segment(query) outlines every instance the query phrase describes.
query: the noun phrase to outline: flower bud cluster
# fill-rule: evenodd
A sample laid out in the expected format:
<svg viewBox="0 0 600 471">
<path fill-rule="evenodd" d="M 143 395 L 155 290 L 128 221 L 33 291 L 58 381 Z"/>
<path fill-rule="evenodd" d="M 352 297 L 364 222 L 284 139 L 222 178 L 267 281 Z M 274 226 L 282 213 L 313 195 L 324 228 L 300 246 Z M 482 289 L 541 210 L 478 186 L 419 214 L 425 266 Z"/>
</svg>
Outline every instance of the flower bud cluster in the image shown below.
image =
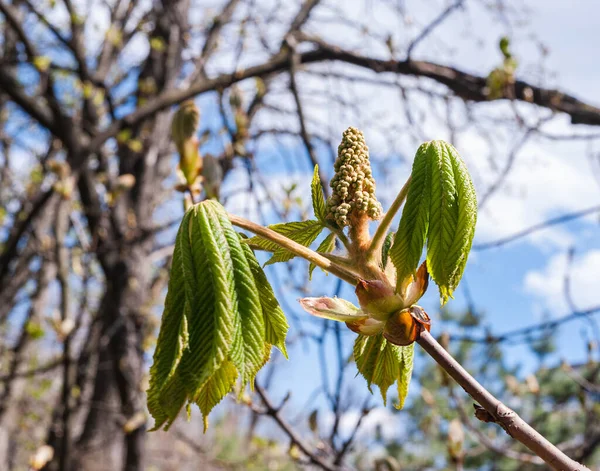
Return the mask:
<svg viewBox="0 0 600 471">
<path fill-rule="evenodd" d="M 349 127 L 343 134 L 342 141 L 338 148 L 338 156 L 334 165 L 335 174 L 330 183 L 332 194 L 327 203 L 328 218 L 334 220 L 339 227 L 344 227 L 350 224 L 349 215 L 359 216 L 365 214 L 372 220 L 379 219 L 382 215 L 382 206 L 377 200 L 375 194 L 375 182 L 373 178 L 369 158 L 368 148 L 362 132 L 353 127 Z"/>
</svg>

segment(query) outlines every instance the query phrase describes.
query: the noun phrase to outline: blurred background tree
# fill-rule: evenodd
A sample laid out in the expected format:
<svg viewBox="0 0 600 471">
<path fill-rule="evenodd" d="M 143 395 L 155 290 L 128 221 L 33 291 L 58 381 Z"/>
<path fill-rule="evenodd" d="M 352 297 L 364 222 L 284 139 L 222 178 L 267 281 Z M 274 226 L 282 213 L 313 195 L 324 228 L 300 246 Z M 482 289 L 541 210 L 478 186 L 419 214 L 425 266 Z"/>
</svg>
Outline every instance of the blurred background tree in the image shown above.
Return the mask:
<svg viewBox="0 0 600 471">
<path fill-rule="evenodd" d="M 472 401 L 427 358 L 418 356 L 414 387 L 405 410 L 397 412 L 368 393 L 351 360 L 352 334 L 329 322 L 307 317 L 294 304 L 303 293 L 353 296 L 350 290 L 316 270 L 310 285 L 303 262 L 268 272 L 291 322 L 289 363 L 276 354 L 252 393 L 239 404 L 226 400 L 208 434 L 202 436 L 201 423 L 178 421 L 170 432 L 149 433 L 145 404 L 147 374 L 165 292 L 174 234 L 184 209 L 176 150 L 169 131 L 175 106 L 193 98 L 200 111 L 198 141 L 204 184 L 198 195 L 217 197 L 232 211 L 265 224 L 307 216 L 312 168 L 318 162 L 326 188 L 341 133 L 349 124 L 363 129 L 370 145 L 379 198 L 389 202 L 408 174 L 413 153 L 422 141 L 440 137 L 453 143 L 465 158 L 477 186 L 481 209 L 475 251 L 460 291 L 448 310 L 439 312 L 434 292 L 426 305 L 434 321 L 432 330 L 475 376 L 573 458 L 597 470 L 600 462 L 600 379 L 598 313 L 600 177 L 598 68 L 592 60 L 598 7 L 584 1 L 560 6 L 534 1 L 441 0 L 321 1 L 230 0 L 209 2 L 190 0 L 150 1 L 0 0 L 0 445 L 0 469 L 102 470 L 183 469 L 497 469 L 544 469 L 543 463 L 512 442 L 500 428 L 474 419 Z"/>
</svg>

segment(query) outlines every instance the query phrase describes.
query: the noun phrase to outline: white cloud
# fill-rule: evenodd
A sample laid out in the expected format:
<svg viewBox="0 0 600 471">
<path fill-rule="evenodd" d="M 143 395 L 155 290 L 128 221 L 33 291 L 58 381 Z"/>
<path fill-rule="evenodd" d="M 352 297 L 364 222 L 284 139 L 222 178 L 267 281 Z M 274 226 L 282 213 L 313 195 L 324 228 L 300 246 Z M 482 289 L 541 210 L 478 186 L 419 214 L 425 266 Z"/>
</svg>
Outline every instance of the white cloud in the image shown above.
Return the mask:
<svg viewBox="0 0 600 471">
<path fill-rule="evenodd" d="M 534 270 L 527 273 L 524 279 L 524 288 L 526 292 L 531 294 L 538 298 L 543 307 L 554 313 L 563 314 L 568 311 L 564 294 L 564 283 L 568 268 L 568 259 L 566 254 L 559 254 L 550 258 L 546 266 L 540 270 Z M 600 249 L 588 251 L 580 256 L 576 256 L 572 263 L 570 281 L 572 295 L 578 309 L 585 309 L 600 304 L 600 294 L 598 290 L 598 281 L 600 277 Z"/>
<path fill-rule="evenodd" d="M 497 239 L 508 236 L 553 217 L 563 214 L 580 210 L 591 206 L 600 200 L 600 189 L 587 159 L 585 149 L 581 146 L 571 143 L 561 146 L 533 141 L 523 147 L 516 157 L 506 180 L 489 200 L 479 214 L 476 237 L 479 242 Z M 481 146 L 476 138 L 466 140 L 463 144 L 465 157 L 474 176 L 480 199 L 499 173 L 491 169 L 489 161 L 483 153 L 477 154 Z M 528 236 L 526 241 L 532 244 L 555 248 L 559 247 L 564 248 L 574 244 L 576 236 L 561 226 L 553 226 Z M 501 169 L 505 162 L 495 162 Z"/>
</svg>

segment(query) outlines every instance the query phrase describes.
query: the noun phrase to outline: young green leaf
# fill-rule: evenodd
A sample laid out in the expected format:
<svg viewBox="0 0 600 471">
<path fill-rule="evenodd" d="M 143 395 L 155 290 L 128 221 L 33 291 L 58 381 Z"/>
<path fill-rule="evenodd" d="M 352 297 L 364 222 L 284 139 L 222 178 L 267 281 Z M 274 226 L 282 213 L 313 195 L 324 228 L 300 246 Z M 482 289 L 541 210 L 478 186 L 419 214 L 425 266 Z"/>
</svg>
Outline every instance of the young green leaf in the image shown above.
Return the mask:
<svg viewBox="0 0 600 471">
<path fill-rule="evenodd" d="M 462 277 L 474 235 L 476 220 L 477 205 L 475 191 L 466 167 L 455 148 L 443 141 L 431 141 L 420 146 L 414 160 L 410 187 L 400 223 L 390 254 L 397 271 L 396 289 L 400 293 L 407 277 L 414 274 L 419 263 L 424 246 L 427 240 L 427 262 L 431 276 L 439 287 L 442 305 L 446 302 L 456 288 Z"/>
<path fill-rule="evenodd" d="M 326 223 L 325 216 L 326 218 L 326 205 L 324 197 L 324 191 L 320 181 L 319 170 L 318 165 L 315 165 L 313 177 L 311 185 L 311 192 L 313 208 L 314 214 L 318 221 L 325 225 Z"/>
<path fill-rule="evenodd" d="M 186 301 L 184 290 L 181 243 L 183 224 L 179 229 L 176 240 L 177 242 L 174 251 L 167 295 L 159 334 L 153 358 L 153 364 L 150 370 L 150 382 L 147 397 L 149 413 L 155 418 L 155 430 L 161 427 L 169 418 L 169 414 L 164 411 L 160 403 L 160 391 L 169 378 L 174 374 L 188 341 L 186 319 L 183 313 Z M 173 400 L 178 404 L 177 411 L 184 405 L 186 395 L 184 390 L 180 387 L 179 400 Z"/>
<path fill-rule="evenodd" d="M 244 250 L 243 244 L 238 235 L 233 229 L 224 231 L 233 265 L 233 271 L 236 289 L 237 303 L 237 317 L 235 321 L 236 329 L 230 357 L 239 371 L 242 382 L 242 390 L 247 383 L 252 381 L 259 369 L 263 366 L 265 335 L 265 326 L 259 292 L 250 264 L 255 257 Z M 215 215 L 221 227 L 231 226 L 225 211 L 215 211 Z"/>
<path fill-rule="evenodd" d="M 396 289 L 401 294 L 403 283 L 407 276 L 415 275 L 425 243 L 429 226 L 431 171 L 431 157 L 429 147 L 424 144 L 417 150 L 412 169 L 412 177 L 405 205 L 402 214 L 398 230 L 395 235 L 394 242 L 389 252 L 390 257 L 397 271 Z"/>
<path fill-rule="evenodd" d="M 474 237 L 477 219 L 477 200 L 475 190 L 466 166 L 455 149 L 451 146 L 450 151 L 452 158 L 452 163 L 455 177 L 459 212 L 456 233 L 453 243 L 447 256 L 449 265 L 457 268 L 452 273 L 448 281 L 449 291 L 448 295 L 452 295 L 452 291 L 457 287 L 462 277 L 469 255 Z"/>
<path fill-rule="evenodd" d="M 404 347 L 396 346 L 388 342 L 380 335 L 368 336 L 360 335 L 356 338 L 354 346 L 354 357 L 358 370 L 367 381 L 370 392 L 372 384 L 378 385 L 385 405 L 387 399 L 387 391 L 392 384 L 397 381 L 398 403 L 397 408 L 402 409 L 407 394 L 413 367 L 414 344 Z"/>
<path fill-rule="evenodd" d="M 314 220 L 305 220 L 307 221 L 283 223 L 269 226 L 269 228 L 306 247 L 310 246 L 317 238 L 325 226 L 321 222 Z M 274 263 L 290 261 L 296 255 L 275 243 L 259 236 L 255 236 L 244 241 L 252 247 L 273 252 L 273 256 L 269 259 L 265 265 L 269 265 Z"/>
<path fill-rule="evenodd" d="M 237 296 L 233 262 L 225 232 L 227 230 L 234 231 L 230 223 L 228 227 L 222 227 L 218 217 L 218 210 L 223 211 L 217 202 L 207 201 L 191 208 L 183 223 L 184 234 L 188 234 L 187 243 L 182 243 L 185 293 L 190 308 L 186 313 L 188 320 L 189 342 L 178 369 L 186 386 L 189 396 L 194 397 L 196 393 L 220 366 L 229 354 L 236 329 Z"/>
<path fill-rule="evenodd" d="M 389 252 L 392 246 L 394 237 L 395 237 L 395 232 L 391 232 L 386 235 L 382 247 L 382 266 L 384 270 L 387 265 L 389 258 Z"/>
<path fill-rule="evenodd" d="M 289 328 L 286 317 L 281 308 L 262 268 L 256 259 L 252 250 L 248 245 L 242 244 L 257 287 L 264 320 L 266 343 L 277 347 L 287 359 L 288 357 L 285 344 L 286 335 Z"/>
<path fill-rule="evenodd" d="M 475 231 L 477 203 L 474 188 L 463 161 L 454 147 L 442 141 L 434 141 L 429 144 L 432 163 L 430 223 L 427 241 L 427 261 L 429 272 L 439 288 L 442 305 L 446 302 L 456 288 L 463 274 Z"/>
<path fill-rule="evenodd" d="M 233 362 L 226 360 L 204 385 L 199 392 L 195 401 L 198 406 L 203 416 L 204 428 L 205 433 L 208 428 L 208 416 L 212 409 L 230 392 L 234 385 L 238 375 L 238 371 Z"/>
<path fill-rule="evenodd" d="M 336 236 L 334 233 L 330 233 L 321 243 L 317 248 L 317 253 L 331 253 L 335 248 L 335 244 Z M 313 280 L 312 279 L 312 273 L 317 266 L 310 262 L 309 269 L 309 281 Z"/>
<path fill-rule="evenodd" d="M 397 382 L 398 404 L 394 406 L 398 409 L 402 409 L 404 406 L 406 397 L 407 397 L 414 364 L 414 350 L 415 344 L 413 343 L 407 346 L 397 346 L 399 361 L 399 365 Z"/>
<path fill-rule="evenodd" d="M 287 323 L 262 270 L 251 249 L 240 241 L 223 207 L 217 201 L 206 201 L 191 208 L 185 215 L 177 236 L 165 308 L 152 367 L 148 397 L 148 407 L 155 420 L 155 429 L 170 426 L 185 403 L 197 402 L 205 418 L 213 407 L 231 390 L 237 378 L 241 379 L 241 391 L 246 383 L 252 383 L 256 374 L 268 358 L 271 344 L 278 346 L 285 353 L 285 339 Z"/>
</svg>

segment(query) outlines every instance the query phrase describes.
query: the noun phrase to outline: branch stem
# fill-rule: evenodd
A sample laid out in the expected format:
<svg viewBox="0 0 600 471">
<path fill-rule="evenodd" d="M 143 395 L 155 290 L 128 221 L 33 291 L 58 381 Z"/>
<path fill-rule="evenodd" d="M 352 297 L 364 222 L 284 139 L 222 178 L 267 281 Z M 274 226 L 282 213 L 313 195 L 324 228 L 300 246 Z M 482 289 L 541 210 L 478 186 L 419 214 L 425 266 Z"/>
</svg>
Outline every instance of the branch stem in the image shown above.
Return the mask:
<svg viewBox="0 0 600 471">
<path fill-rule="evenodd" d="M 412 177 L 410 175 L 409 177 L 400 191 L 392 204 L 382 219 L 371 241 L 371 244 L 367 252 L 367 259 L 371 259 L 376 252 L 378 252 L 381 247 L 393 220 L 406 198 L 408 193 Z"/>
<path fill-rule="evenodd" d="M 514 412 L 495 397 L 478 382 L 439 344 L 429 332 L 422 330 L 417 342 L 474 400 L 478 402 L 509 435 L 523 444 L 548 464 L 553 470 L 568 471 L 590 471 L 587 467 L 571 459 L 529 425 Z"/>
<path fill-rule="evenodd" d="M 298 256 L 303 258 L 349 283 L 354 287 L 358 283 L 358 279 L 356 275 L 345 268 L 338 265 L 316 252 L 268 228 L 252 222 L 244 218 L 232 214 L 228 214 L 231 223 L 236 226 L 250 231 L 275 243 L 288 250 Z"/>
<path fill-rule="evenodd" d="M 314 453 L 311 448 L 282 417 L 281 414 L 280 409 L 276 408 L 267 395 L 265 390 L 257 384 L 255 384 L 255 389 L 267 409 L 266 414 L 273 418 L 284 432 L 290 439 L 293 444 L 297 445 L 300 450 L 309 458 L 311 462 L 318 466 L 325 471 L 338 471 L 339 469 L 337 465 L 333 465 L 320 456 Z"/>
</svg>

